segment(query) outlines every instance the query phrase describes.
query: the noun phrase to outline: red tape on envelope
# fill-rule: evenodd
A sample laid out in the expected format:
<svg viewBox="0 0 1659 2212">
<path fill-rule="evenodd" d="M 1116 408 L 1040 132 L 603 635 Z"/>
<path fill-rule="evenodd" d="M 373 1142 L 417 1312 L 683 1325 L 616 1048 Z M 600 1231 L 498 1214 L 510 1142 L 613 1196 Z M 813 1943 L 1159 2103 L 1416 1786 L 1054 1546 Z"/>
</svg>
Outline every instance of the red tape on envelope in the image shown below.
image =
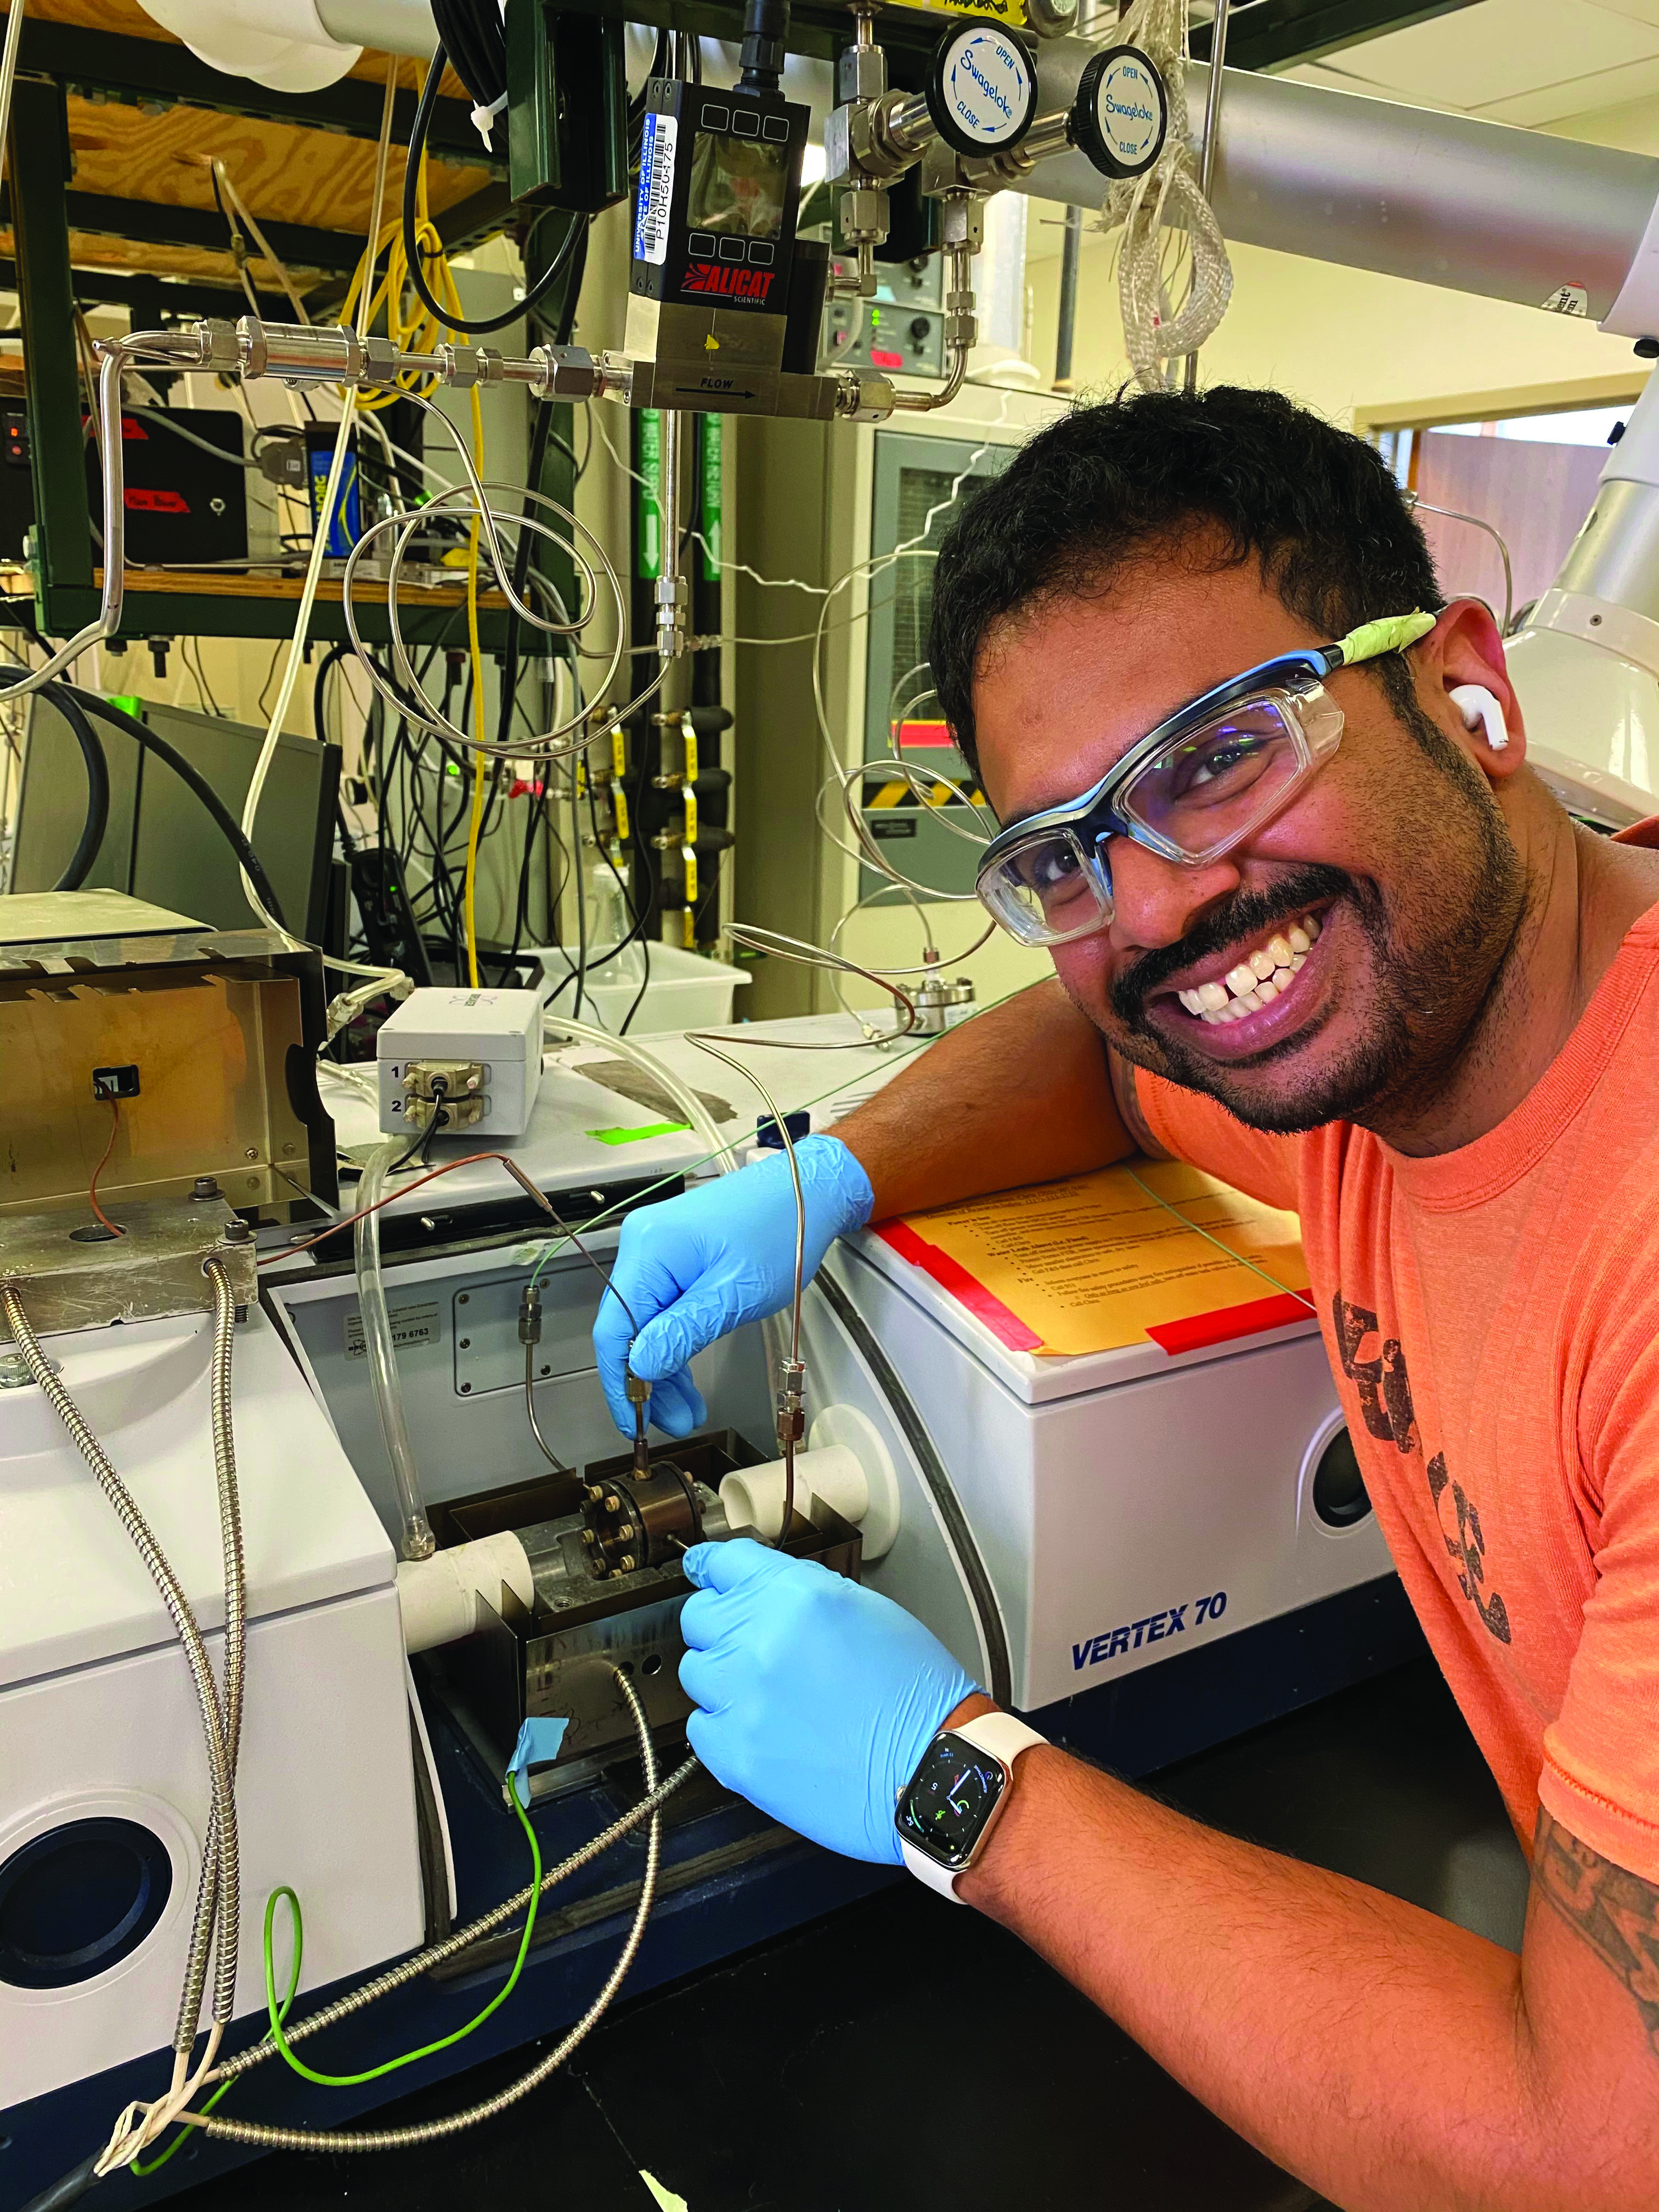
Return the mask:
<svg viewBox="0 0 1659 2212">
<path fill-rule="evenodd" d="M 978 1319 L 1009 1349 L 1022 1352 L 1041 1351 L 1044 1340 L 948 1254 L 927 1242 L 902 1219 L 881 1224 L 876 1232 L 902 1257 L 921 1267 Z"/>
</svg>

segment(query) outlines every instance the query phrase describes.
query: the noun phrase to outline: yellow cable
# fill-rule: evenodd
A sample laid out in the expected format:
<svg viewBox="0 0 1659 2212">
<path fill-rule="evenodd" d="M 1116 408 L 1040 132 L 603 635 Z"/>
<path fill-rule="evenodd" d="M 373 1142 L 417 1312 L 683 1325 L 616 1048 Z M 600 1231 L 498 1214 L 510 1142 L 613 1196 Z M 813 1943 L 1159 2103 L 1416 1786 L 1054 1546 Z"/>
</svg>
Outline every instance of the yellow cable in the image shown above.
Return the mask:
<svg viewBox="0 0 1659 2212">
<path fill-rule="evenodd" d="M 486 738 L 483 678 L 478 614 L 480 520 L 475 514 L 469 526 L 467 547 L 467 611 L 475 741 L 477 745 L 464 883 L 464 926 L 470 988 L 479 986 L 475 905 L 477 854 L 485 797 L 487 757 L 483 749 Z M 483 416 L 477 385 L 470 388 L 474 465 L 481 479 L 484 472 Z M 446 257 L 435 264 L 442 290 L 438 294 L 458 315 L 461 307 Z"/>
<path fill-rule="evenodd" d="M 486 756 L 482 749 L 485 736 L 483 691 L 477 603 L 479 526 L 476 516 L 470 526 L 468 543 L 467 603 L 469 647 L 471 664 L 474 734 L 479 749 L 476 751 L 471 814 L 464 884 L 465 932 L 470 987 L 478 988 L 475 901 L 477 854 L 485 793 Z M 482 475 L 480 405 L 476 386 L 471 394 L 474 424 L 475 456 Z"/>
<path fill-rule="evenodd" d="M 383 311 L 387 337 L 404 352 L 431 353 L 449 337 L 449 330 L 413 295 L 401 216 L 384 224 L 372 250 L 367 245 L 350 282 L 342 311 L 343 319 L 369 330 Z M 477 864 L 486 793 L 486 723 L 478 607 L 480 524 L 476 514 L 469 525 L 466 559 L 466 599 L 475 738 L 477 742 L 463 890 L 463 913 L 469 985 L 479 986 L 475 905 Z M 414 245 L 432 271 L 434 294 L 459 315 L 460 305 L 441 237 L 431 218 L 428 197 L 425 149 L 417 173 Z M 427 398 L 438 389 L 438 379 L 410 371 L 392 387 L 357 395 L 357 407 L 377 411 L 395 403 L 406 390 Z M 483 416 L 477 386 L 470 391 L 474 465 L 482 479 L 484 466 Z M 373 286 L 367 313 L 357 319 L 355 306 L 365 286 Z M 386 275 L 376 285 L 373 276 L 383 250 L 386 256 Z M 406 306 L 406 295 L 414 301 L 413 313 Z"/>
</svg>

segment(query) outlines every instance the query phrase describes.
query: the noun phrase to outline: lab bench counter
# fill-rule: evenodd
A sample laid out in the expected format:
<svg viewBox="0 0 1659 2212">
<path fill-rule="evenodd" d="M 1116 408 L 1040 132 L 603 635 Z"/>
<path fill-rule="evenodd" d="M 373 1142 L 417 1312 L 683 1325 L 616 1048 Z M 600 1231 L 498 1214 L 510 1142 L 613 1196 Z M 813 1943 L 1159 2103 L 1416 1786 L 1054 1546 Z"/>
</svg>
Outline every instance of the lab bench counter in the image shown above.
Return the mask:
<svg viewBox="0 0 1659 2212">
<path fill-rule="evenodd" d="M 702 1974 L 617 2008 L 555 2081 L 489 2125 L 410 2157 L 275 2157 L 184 2196 L 180 2212 L 302 2212 L 351 2200 L 353 2212 L 439 2212 L 519 2190 L 530 2174 L 578 2212 L 644 2212 L 683 2199 L 688 2212 L 1052 2212 L 1087 2203 L 1158 2204 L 1161 2212 L 1328 2212 L 1324 2201 L 1213 2119 L 1115 2027 L 1003 1930 L 897 1881 L 875 1895 Z M 1524 1901 L 1524 1870 L 1490 1777 L 1427 1656 L 1163 1772 L 1158 1792 L 1200 1818 L 1379 1885 L 1516 1946 Z M 514 2078 L 526 2061 L 519 2052 L 376 2117 L 387 2124 L 459 2107 Z"/>
</svg>

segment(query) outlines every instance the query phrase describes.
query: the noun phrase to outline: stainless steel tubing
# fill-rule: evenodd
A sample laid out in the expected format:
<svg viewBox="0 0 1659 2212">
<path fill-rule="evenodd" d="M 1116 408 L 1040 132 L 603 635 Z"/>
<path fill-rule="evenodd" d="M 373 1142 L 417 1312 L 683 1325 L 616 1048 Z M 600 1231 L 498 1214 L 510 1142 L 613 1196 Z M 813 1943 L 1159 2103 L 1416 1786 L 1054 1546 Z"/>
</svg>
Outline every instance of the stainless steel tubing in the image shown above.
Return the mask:
<svg viewBox="0 0 1659 2212">
<path fill-rule="evenodd" d="M 1590 319 L 1604 317 L 1624 283 L 1659 194 L 1659 159 L 1246 71 L 1226 72 L 1224 140 L 1218 147 L 1211 204 L 1230 242 L 1249 244 L 1540 307 L 1565 281 L 1583 286 Z M 1103 181 L 1081 152 L 1052 155 L 1011 187 L 1037 197 L 1098 208 Z M 1209 69 L 1192 63 L 1188 79 L 1189 104 L 1207 102 Z"/>
<path fill-rule="evenodd" d="M 697 1764 L 690 1758 L 659 1784 L 649 1729 L 640 1698 L 620 1668 L 613 1676 L 625 1698 L 636 1729 L 647 1787 L 647 1797 L 583 1849 L 542 1878 L 544 1893 L 648 1817 L 649 1829 L 639 1902 L 627 1937 L 610 1974 L 592 2003 L 550 2052 L 524 2075 L 488 2100 L 459 2112 L 403 2128 L 357 2131 L 288 2128 L 210 2116 L 182 2115 L 210 2136 L 264 2147 L 309 2150 L 363 2151 L 410 2148 L 440 2140 L 499 2115 L 546 2080 L 581 2042 L 605 2012 L 633 1963 L 654 1901 L 660 1853 L 660 1805 Z M 419 1975 L 525 1909 L 533 1891 L 532 1884 L 474 1923 L 284 2032 L 290 2044 L 349 2014 Z M 267 2040 L 215 2070 L 210 2081 L 233 2075 L 274 2054 L 276 2045 Z"/>
<path fill-rule="evenodd" d="M 966 380 L 969 359 L 974 339 L 972 275 L 972 248 L 965 243 L 951 243 L 944 248 L 947 272 L 946 313 L 947 368 L 944 384 L 933 391 L 895 390 L 894 410 L 902 412 L 933 411 L 948 404 L 958 395 Z"/>
<path fill-rule="evenodd" d="M 1222 105 L 1229 76 L 1224 65 L 1231 0 L 1216 0 L 1212 27 L 1212 46 L 1199 189 L 1206 200 L 1209 200 L 1213 188 Z M 1189 395 L 1196 391 L 1199 356 L 1196 349 L 1186 357 L 1183 373 L 1183 389 Z"/>
<path fill-rule="evenodd" d="M 98 349 L 101 356 L 98 395 L 104 572 L 100 613 L 40 665 L 16 678 L 9 689 L 13 698 L 27 695 L 66 670 L 90 646 L 115 635 L 119 627 L 125 590 L 125 496 L 123 467 L 121 386 L 124 373 L 142 355 L 157 355 L 193 365 L 203 365 L 209 349 L 202 336 L 207 326 L 198 324 L 191 332 L 139 332 L 117 341 L 100 341 Z"/>
<path fill-rule="evenodd" d="M 217 1689 L 200 1632 L 181 1586 L 140 1510 L 89 1425 L 43 1353 L 14 1284 L 0 1285 L 0 1307 L 33 1382 L 41 1389 L 70 1436 L 140 1555 L 163 1601 L 186 1656 L 200 1711 L 218 1830 L 216 1851 L 205 1853 L 198 1905 L 198 1918 L 204 1911 L 203 1897 L 210 1894 L 210 1866 L 218 1864 L 222 1891 L 228 1905 L 238 1894 L 238 1847 L 233 1791 Z M 228 2025 L 233 2015 L 235 1957 L 234 1941 L 228 1950 L 222 1945 L 216 1978 L 215 2019 Z M 188 2051 L 194 2041 L 196 2022 L 191 2021 L 186 2041 L 173 2047 Z"/>
<path fill-rule="evenodd" d="M 234 1292 L 222 1262 L 211 1256 L 203 1264 L 215 1297 L 210 1376 L 210 1415 L 223 1558 L 226 1648 L 222 1717 L 230 1784 L 234 1792 L 244 1693 L 246 1652 L 246 1584 L 232 1415 L 232 1375 L 235 1306 Z M 186 1972 L 175 2029 L 174 2050 L 189 2051 L 197 2034 L 208 1960 L 218 1920 L 215 2018 L 228 2021 L 234 1988 L 240 1933 L 239 1872 L 234 1860 L 225 1863 L 216 1802 L 210 1810 Z"/>
</svg>

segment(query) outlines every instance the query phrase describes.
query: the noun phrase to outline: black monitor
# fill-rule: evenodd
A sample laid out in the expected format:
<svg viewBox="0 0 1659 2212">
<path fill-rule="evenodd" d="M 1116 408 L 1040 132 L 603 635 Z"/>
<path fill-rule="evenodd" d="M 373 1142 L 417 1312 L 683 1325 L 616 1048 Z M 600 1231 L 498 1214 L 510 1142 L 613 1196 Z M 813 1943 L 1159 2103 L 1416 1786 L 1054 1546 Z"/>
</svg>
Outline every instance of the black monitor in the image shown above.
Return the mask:
<svg viewBox="0 0 1659 2212">
<path fill-rule="evenodd" d="M 242 892 L 236 855 L 198 798 L 169 767 L 117 727 L 93 720 L 108 763 L 111 791 L 108 825 L 83 887 L 121 891 L 222 930 L 262 927 Z M 337 746 L 286 734 L 280 737 L 263 792 L 252 842 L 269 873 L 290 931 L 313 944 L 325 943 L 341 756 Z M 85 817 L 86 782 L 81 749 L 55 705 L 37 693 L 29 698 L 9 890 L 24 893 L 52 889 L 75 850 Z M 197 768 L 239 821 L 265 733 L 226 719 L 146 702 L 139 708 L 146 723 Z"/>
</svg>

